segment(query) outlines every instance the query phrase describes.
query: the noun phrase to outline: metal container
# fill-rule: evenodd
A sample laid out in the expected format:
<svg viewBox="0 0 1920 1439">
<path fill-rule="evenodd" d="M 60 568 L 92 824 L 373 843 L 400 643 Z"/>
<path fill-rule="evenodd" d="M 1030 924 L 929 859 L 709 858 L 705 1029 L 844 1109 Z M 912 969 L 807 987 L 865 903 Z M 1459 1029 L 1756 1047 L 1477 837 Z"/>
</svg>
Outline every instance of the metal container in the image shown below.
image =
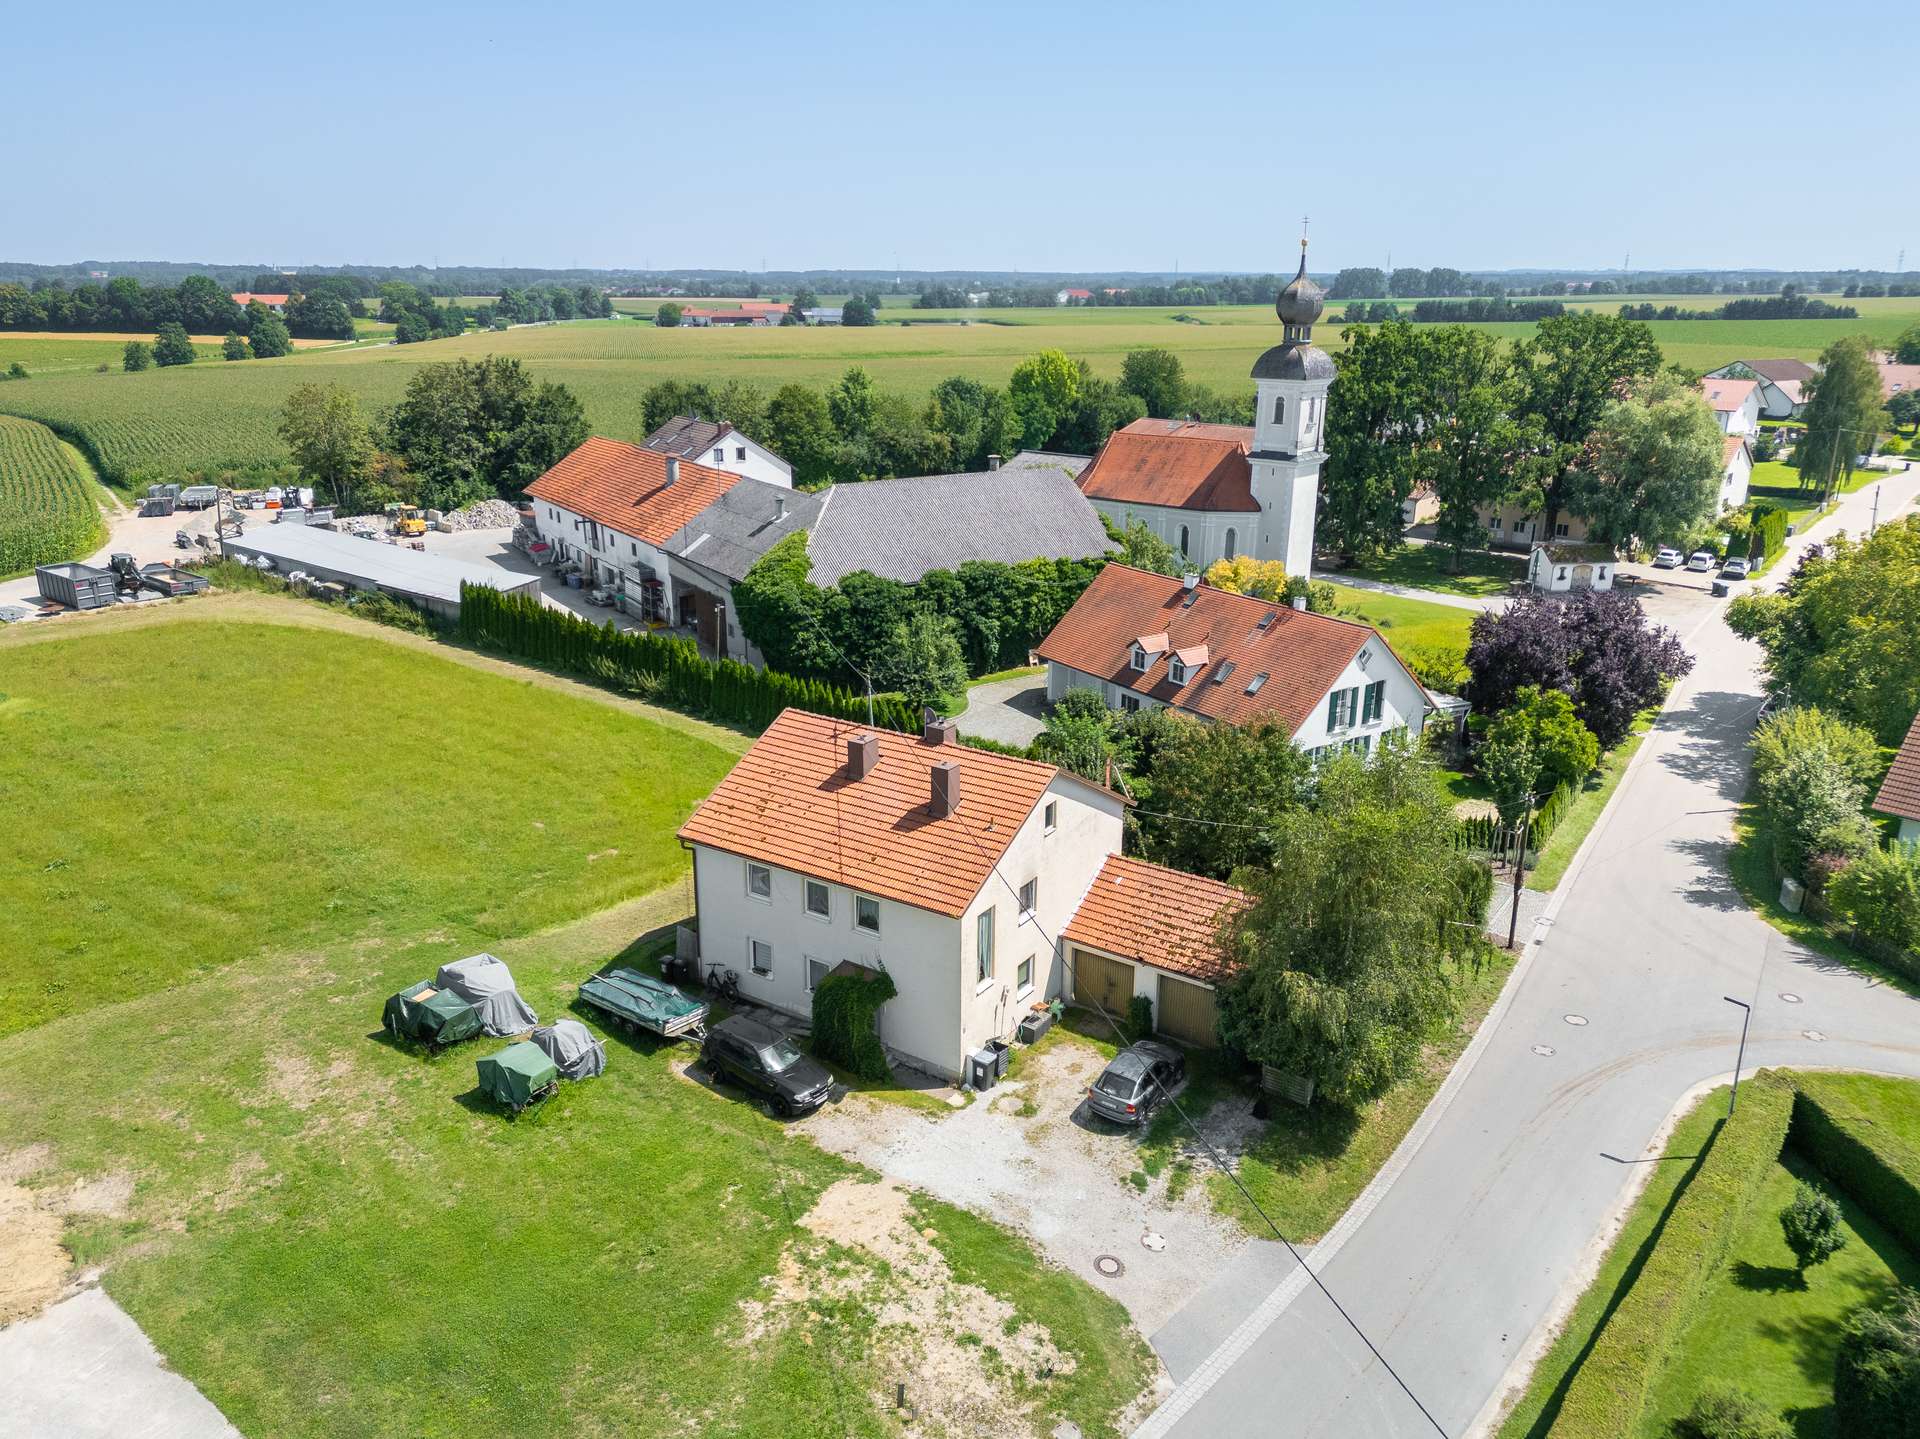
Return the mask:
<svg viewBox="0 0 1920 1439">
<path fill-rule="evenodd" d="M 76 562 L 37 567 L 35 572 L 40 594 L 45 598 L 77 610 L 85 610 L 114 604 L 117 592 L 117 580 L 111 571 Z"/>
</svg>

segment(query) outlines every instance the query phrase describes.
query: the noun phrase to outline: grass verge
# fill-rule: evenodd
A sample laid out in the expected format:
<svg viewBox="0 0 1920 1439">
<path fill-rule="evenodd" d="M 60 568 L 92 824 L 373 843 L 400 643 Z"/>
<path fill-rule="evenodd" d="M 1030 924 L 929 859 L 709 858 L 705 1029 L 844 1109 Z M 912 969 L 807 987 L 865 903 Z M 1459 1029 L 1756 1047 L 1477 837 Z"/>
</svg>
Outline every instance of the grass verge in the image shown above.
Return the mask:
<svg viewBox="0 0 1920 1439">
<path fill-rule="evenodd" d="M 1657 711 L 1650 710 L 1639 715 L 1628 737 L 1607 754 L 1539 852 L 1538 862 L 1526 880 L 1526 888 L 1545 892 L 1553 890 L 1560 882 L 1578 849 L 1600 817 L 1657 717 Z"/>
<path fill-rule="evenodd" d="M 1526 578 L 1526 559 L 1522 556 L 1470 550 L 1461 554 L 1459 573 L 1452 570 L 1454 556 L 1451 546 L 1436 544 L 1408 544 L 1389 555 L 1354 568 L 1350 573 L 1371 580 L 1471 598 L 1504 597 L 1510 581 Z"/>
</svg>

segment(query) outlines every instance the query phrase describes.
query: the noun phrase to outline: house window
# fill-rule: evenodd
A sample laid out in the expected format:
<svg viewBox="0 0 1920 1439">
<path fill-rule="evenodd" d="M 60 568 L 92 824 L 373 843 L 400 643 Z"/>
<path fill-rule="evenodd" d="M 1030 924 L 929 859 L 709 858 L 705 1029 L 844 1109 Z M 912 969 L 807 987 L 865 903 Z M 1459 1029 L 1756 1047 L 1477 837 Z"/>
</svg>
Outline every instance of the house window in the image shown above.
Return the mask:
<svg viewBox="0 0 1920 1439">
<path fill-rule="evenodd" d="M 770 943 L 754 939 L 749 939 L 749 961 L 752 972 L 757 975 L 770 976 L 773 969 L 773 951 Z"/>
<path fill-rule="evenodd" d="M 1037 905 L 1037 877 L 1028 880 L 1019 888 L 1019 906 L 1021 914 L 1025 916 L 1033 914 Z"/>
<path fill-rule="evenodd" d="M 1284 396 L 1276 396 L 1274 401 L 1273 414 L 1273 423 L 1277 425 L 1284 423 L 1285 415 L 1285 401 Z"/>
<path fill-rule="evenodd" d="M 804 894 L 805 912 L 810 916 L 824 920 L 830 918 L 831 911 L 829 886 L 822 882 L 810 879 L 805 881 Z"/>
<path fill-rule="evenodd" d="M 1526 523 L 1524 518 L 1517 518 L 1511 522 L 1511 528 L 1512 532 L 1517 534 L 1523 532 Z"/>
<path fill-rule="evenodd" d="M 805 956 L 806 988 L 809 993 L 813 992 L 828 975 L 829 967 L 824 961 L 812 956 Z"/>
<path fill-rule="evenodd" d="M 747 456 L 747 452 L 745 446 L 738 446 L 736 449 L 736 461 L 740 462 L 744 462 Z"/>
<path fill-rule="evenodd" d="M 1555 533 L 1556 537 L 1565 538 L 1569 536 L 1570 532 L 1570 528 L 1568 523 L 1564 521 L 1556 522 L 1555 529 Z"/>
<path fill-rule="evenodd" d="M 1327 727 L 1330 732 L 1351 727 L 1355 717 L 1358 686 L 1334 691 L 1329 696 Z"/>
<path fill-rule="evenodd" d="M 1057 827 L 1057 802 L 1049 801 L 1046 805 L 1043 812 L 1043 822 L 1044 832 L 1050 834 L 1054 832 Z"/>
<path fill-rule="evenodd" d="M 1139 698 L 1131 693 L 1121 695 L 1121 706 L 1124 712 L 1137 712 L 1141 706 Z"/>
<path fill-rule="evenodd" d="M 724 447 L 717 447 L 713 452 L 713 458 L 716 463 L 723 462 L 725 457 Z"/>
<path fill-rule="evenodd" d="M 1131 668 L 1138 672 L 1144 672 L 1148 669 L 1150 662 L 1148 654 L 1139 644 L 1132 646 L 1131 657 Z"/>
<path fill-rule="evenodd" d="M 1034 959 L 1030 956 L 1020 962 L 1017 971 L 1017 993 L 1022 997 L 1031 992 L 1033 985 L 1033 975 Z"/>
<path fill-rule="evenodd" d="M 772 870 L 767 866 L 750 862 L 747 866 L 747 892 L 750 897 L 770 901 L 772 897 Z"/>
<path fill-rule="evenodd" d="M 1497 531 L 1500 527 L 1500 520 L 1497 514 L 1489 517 L 1487 525 L 1490 530 Z"/>
<path fill-rule="evenodd" d="M 977 916 L 976 934 L 977 982 L 983 985 L 991 981 L 994 971 L 994 931 L 995 907 L 990 907 Z"/>
<path fill-rule="evenodd" d="M 1190 545 L 1189 530 L 1187 526 L 1182 525 L 1179 530 L 1179 551 L 1183 558 L 1189 554 Z"/>
<path fill-rule="evenodd" d="M 1384 710 L 1384 681 L 1375 681 L 1366 686 L 1364 693 L 1361 722 L 1364 724 L 1373 722 L 1381 718 Z"/>
<path fill-rule="evenodd" d="M 1187 670 L 1185 665 L 1177 658 L 1169 661 L 1169 679 L 1176 685 L 1184 684 L 1187 679 Z"/>
<path fill-rule="evenodd" d="M 1224 547 L 1224 558 L 1230 559 L 1234 558 L 1236 550 L 1236 531 L 1233 527 L 1226 531 Z"/>
<path fill-rule="evenodd" d="M 880 908 L 878 899 L 869 896 L 855 895 L 855 928 L 876 935 L 880 934 Z"/>
</svg>

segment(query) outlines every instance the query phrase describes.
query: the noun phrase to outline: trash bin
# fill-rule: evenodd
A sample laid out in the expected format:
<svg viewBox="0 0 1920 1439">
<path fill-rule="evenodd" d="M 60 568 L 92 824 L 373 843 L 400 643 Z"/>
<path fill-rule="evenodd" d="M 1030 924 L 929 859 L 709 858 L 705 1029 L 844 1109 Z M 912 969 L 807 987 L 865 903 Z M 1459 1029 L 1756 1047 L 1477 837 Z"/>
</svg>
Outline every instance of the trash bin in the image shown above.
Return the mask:
<svg viewBox="0 0 1920 1439">
<path fill-rule="evenodd" d="M 1725 581 L 1717 579 L 1712 582 L 1711 593 L 1716 597 L 1726 597 L 1730 592 L 1730 585 Z"/>
<path fill-rule="evenodd" d="M 998 1079 L 998 1062 L 994 1051 L 989 1048 L 982 1048 L 969 1056 L 969 1072 L 968 1079 L 971 1087 L 977 1091 L 984 1091 L 993 1088 Z"/>
<path fill-rule="evenodd" d="M 1009 1066 L 1011 1047 L 1007 1042 L 996 1038 L 988 1041 L 984 1049 L 992 1054 L 994 1061 L 994 1071 L 996 1080 L 1005 1077 Z"/>
</svg>

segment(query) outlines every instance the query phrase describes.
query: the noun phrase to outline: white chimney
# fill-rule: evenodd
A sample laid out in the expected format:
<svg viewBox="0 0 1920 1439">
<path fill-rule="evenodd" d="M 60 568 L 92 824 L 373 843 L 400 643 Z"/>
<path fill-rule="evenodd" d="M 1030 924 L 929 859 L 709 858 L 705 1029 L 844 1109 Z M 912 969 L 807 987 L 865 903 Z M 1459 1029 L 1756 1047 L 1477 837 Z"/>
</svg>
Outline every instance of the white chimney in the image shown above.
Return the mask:
<svg viewBox="0 0 1920 1439">
<path fill-rule="evenodd" d="M 1003 457 L 997 453 L 988 455 L 988 467 L 989 471 L 997 471 L 1001 466 L 1003 462 Z"/>
<path fill-rule="evenodd" d="M 666 476 L 665 485 L 669 487 L 678 482 L 680 462 L 678 458 L 670 456 L 666 460 Z"/>
<path fill-rule="evenodd" d="M 1296 611 L 1305 612 L 1308 608 L 1308 601 L 1306 595 L 1295 596 L 1291 602 L 1292 606 Z"/>
<path fill-rule="evenodd" d="M 1196 589 L 1200 578 L 1199 573 L 1189 571 L 1184 574 L 1182 580 L 1183 588 L 1190 593 Z"/>
</svg>

